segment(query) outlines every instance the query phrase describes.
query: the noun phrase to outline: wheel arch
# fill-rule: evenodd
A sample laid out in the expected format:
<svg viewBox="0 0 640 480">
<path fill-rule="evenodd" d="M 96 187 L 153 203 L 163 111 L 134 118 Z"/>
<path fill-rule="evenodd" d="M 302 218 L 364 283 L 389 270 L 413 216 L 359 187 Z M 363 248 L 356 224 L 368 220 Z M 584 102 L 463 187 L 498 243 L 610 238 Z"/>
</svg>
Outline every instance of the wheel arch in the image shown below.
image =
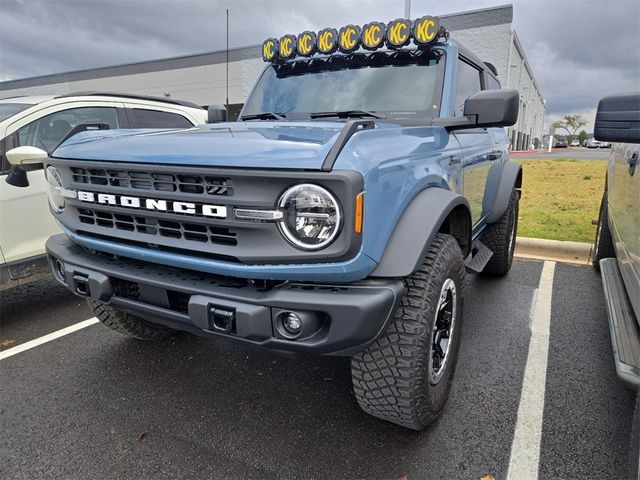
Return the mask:
<svg viewBox="0 0 640 480">
<path fill-rule="evenodd" d="M 427 251 L 438 233 L 446 233 L 452 235 L 462 250 L 463 256 L 467 256 L 471 248 L 471 235 L 472 231 L 470 210 L 468 202 L 463 196 L 443 188 L 432 187 L 424 190 L 417 194 L 407 207 L 400 218 L 388 242 L 378 265 L 370 275 L 374 277 L 404 277 L 411 274 L 419 268 Z"/>
<path fill-rule="evenodd" d="M 483 208 L 485 220 L 487 224 L 495 223 L 504 213 L 508 207 L 512 192 L 514 188 L 519 190 L 522 188 L 523 176 L 522 166 L 519 163 L 507 162 L 503 164 L 496 164 L 492 166 L 488 174 L 483 203 Z"/>
</svg>

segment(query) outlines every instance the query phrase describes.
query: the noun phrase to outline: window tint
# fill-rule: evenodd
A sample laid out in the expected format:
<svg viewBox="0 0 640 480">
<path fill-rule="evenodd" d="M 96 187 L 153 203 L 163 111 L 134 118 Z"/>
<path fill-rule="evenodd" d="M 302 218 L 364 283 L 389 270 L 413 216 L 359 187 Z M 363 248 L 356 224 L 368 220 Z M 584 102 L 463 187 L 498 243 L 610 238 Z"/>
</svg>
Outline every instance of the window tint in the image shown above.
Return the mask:
<svg viewBox="0 0 640 480">
<path fill-rule="evenodd" d="M 499 81 L 490 75 L 485 75 L 486 81 L 486 89 L 494 90 L 498 90 L 501 89 L 501 85 L 500 85 Z"/>
<path fill-rule="evenodd" d="M 143 109 L 132 109 L 131 111 L 133 118 L 133 128 L 189 128 L 193 126 L 191 122 L 181 115 L 162 111 Z"/>
<path fill-rule="evenodd" d="M 470 96 L 482 90 L 481 89 L 480 70 L 461 60 L 458 60 L 458 72 L 455 107 L 454 116 L 462 116 L 463 114 L 465 100 Z"/>
<path fill-rule="evenodd" d="M 57 112 L 41 118 L 17 130 L 18 146 L 33 146 L 52 151 L 72 129 L 82 124 L 106 124 L 111 129 L 120 128 L 116 108 L 106 107 L 81 107 Z"/>
</svg>

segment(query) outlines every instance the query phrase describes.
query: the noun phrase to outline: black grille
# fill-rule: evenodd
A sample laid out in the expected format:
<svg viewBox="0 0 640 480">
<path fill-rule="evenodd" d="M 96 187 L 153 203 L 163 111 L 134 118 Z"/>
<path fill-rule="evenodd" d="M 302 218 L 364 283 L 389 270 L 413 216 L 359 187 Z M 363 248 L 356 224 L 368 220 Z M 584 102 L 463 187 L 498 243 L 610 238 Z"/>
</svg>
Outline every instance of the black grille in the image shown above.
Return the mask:
<svg viewBox="0 0 640 480">
<path fill-rule="evenodd" d="M 71 167 L 74 181 L 78 183 L 126 188 L 151 191 L 174 192 L 220 196 L 233 196 L 233 188 L 231 179 L 226 177 L 185 174 L 159 173 L 129 170 L 97 169 L 77 167 Z"/>
<path fill-rule="evenodd" d="M 157 236 L 194 241 L 204 243 L 208 243 L 237 246 L 236 233 L 225 227 L 213 226 L 170 220 L 166 220 L 138 215 L 126 215 L 85 208 L 78 208 L 80 222 L 89 225 L 94 225 L 105 228 L 122 230 Z"/>
</svg>

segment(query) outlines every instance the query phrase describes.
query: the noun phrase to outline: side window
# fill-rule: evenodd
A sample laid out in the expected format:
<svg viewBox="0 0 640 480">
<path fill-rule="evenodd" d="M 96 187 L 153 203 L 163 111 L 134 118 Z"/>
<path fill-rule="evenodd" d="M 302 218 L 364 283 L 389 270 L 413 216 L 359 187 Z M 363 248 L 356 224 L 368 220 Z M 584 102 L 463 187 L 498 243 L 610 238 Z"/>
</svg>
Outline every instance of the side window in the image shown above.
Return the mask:
<svg viewBox="0 0 640 480">
<path fill-rule="evenodd" d="M 488 74 L 485 76 L 486 82 L 486 88 L 484 89 L 491 90 L 500 90 L 501 86 L 498 80 L 492 76 Z"/>
<path fill-rule="evenodd" d="M 34 121 L 17 130 L 18 146 L 34 146 L 51 152 L 74 127 L 84 124 L 107 124 L 111 130 L 119 127 L 117 109 L 110 107 L 80 107 L 56 112 Z"/>
<path fill-rule="evenodd" d="M 189 128 L 194 125 L 186 118 L 178 114 L 162 111 L 135 108 L 130 110 L 133 118 L 132 125 L 135 128 Z"/>
<path fill-rule="evenodd" d="M 481 91 L 481 74 L 480 70 L 460 59 L 458 61 L 458 75 L 456 92 L 456 96 L 454 116 L 458 117 L 463 116 L 464 104 L 465 100 L 470 96 L 480 91 Z"/>
</svg>

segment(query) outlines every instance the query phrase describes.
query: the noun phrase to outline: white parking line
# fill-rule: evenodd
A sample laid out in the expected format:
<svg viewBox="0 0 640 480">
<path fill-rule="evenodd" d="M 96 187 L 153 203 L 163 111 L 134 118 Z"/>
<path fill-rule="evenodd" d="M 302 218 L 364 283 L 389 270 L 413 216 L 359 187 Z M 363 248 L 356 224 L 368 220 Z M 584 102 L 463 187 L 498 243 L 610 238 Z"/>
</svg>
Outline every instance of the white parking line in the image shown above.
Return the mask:
<svg viewBox="0 0 640 480">
<path fill-rule="evenodd" d="M 553 279 L 556 262 L 545 260 L 531 317 L 531 335 L 528 355 L 523 382 L 507 477 L 508 480 L 533 480 L 538 478 L 538 474 L 543 417 L 549 341 Z"/>
<path fill-rule="evenodd" d="M 93 317 L 43 336 L 16 346 L 12 348 L 0 352 L 0 360 L 2 360 L 56 339 L 87 327 L 99 322 L 97 318 Z"/>
</svg>

